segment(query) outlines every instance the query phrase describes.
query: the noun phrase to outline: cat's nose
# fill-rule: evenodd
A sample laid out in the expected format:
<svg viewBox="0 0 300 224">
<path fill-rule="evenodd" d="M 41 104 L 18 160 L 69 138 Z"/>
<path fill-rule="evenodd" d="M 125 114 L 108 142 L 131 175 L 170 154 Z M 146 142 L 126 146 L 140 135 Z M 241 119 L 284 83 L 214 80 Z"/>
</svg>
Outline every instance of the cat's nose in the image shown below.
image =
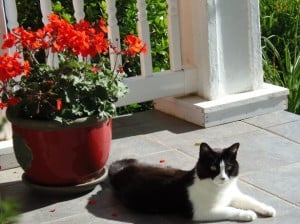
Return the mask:
<svg viewBox="0 0 300 224">
<path fill-rule="evenodd" d="M 225 181 L 227 179 L 225 177 L 221 177 L 220 180 Z"/>
</svg>

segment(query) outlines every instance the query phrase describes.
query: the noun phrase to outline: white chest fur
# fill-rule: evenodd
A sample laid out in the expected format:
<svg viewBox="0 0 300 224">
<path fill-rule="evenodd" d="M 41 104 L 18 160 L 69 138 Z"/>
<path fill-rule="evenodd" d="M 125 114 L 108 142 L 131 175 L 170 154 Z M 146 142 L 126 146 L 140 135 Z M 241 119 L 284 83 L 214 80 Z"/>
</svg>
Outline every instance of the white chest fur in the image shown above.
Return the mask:
<svg viewBox="0 0 300 224">
<path fill-rule="evenodd" d="M 194 218 L 199 219 L 206 217 L 210 212 L 214 208 L 227 206 L 231 203 L 232 199 L 239 191 L 236 184 L 237 178 L 230 179 L 223 183 L 219 185 L 215 183 L 210 179 L 206 179 L 202 180 L 196 177 L 194 184 L 189 187 L 188 190 L 189 198 L 192 204 L 194 211 Z"/>
</svg>

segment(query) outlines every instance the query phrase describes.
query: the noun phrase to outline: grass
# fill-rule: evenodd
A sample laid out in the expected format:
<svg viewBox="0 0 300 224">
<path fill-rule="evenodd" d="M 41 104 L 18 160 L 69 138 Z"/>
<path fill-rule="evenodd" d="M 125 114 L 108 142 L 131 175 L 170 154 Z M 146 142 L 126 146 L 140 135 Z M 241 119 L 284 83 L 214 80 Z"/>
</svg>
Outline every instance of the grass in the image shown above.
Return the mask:
<svg viewBox="0 0 300 224">
<path fill-rule="evenodd" d="M 299 13 L 300 9 L 300 0 L 260 0 L 261 16 L 262 43 L 263 53 L 263 64 L 265 81 L 270 83 L 288 88 L 290 90 L 288 107 L 288 111 L 295 113 L 300 114 L 300 60 L 299 45 L 300 37 L 299 33 L 300 15 Z"/>
<path fill-rule="evenodd" d="M 18 205 L 15 201 L 11 200 L 8 200 L 4 201 L 0 201 L 0 223 L 3 224 L 13 224 L 17 222 L 18 213 L 18 209 L 19 207 Z"/>
</svg>

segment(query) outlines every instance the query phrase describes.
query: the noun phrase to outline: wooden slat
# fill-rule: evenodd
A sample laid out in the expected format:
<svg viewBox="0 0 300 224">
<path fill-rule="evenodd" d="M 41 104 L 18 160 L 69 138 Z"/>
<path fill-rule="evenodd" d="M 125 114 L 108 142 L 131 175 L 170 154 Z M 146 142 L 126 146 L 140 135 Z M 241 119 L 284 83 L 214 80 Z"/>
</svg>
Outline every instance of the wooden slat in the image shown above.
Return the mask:
<svg viewBox="0 0 300 224">
<path fill-rule="evenodd" d="M 49 0 L 40 0 L 40 5 L 42 17 L 42 21 L 44 25 L 48 24 L 49 20 L 48 22 L 48 17 L 51 12 L 52 8 L 51 10 L 51 1 Z"/>
<path fill-rule="evenodd" d="M 172 71 L 177 71 L 182 69 L 181 55 L 180 34 L 179 20 L 178 9 L 178 1 L 176 0 L 169 0 L 167 1 L 168 5 L 168 34 L 169 42 L 170 62 L 170 67 Z"/>
<path fill-rule="evenodd" d="M 152 63 L 151 48 L 150 35 L 149 28 L 149 24 L 147 16 L 147 10 L 146 12 L 147 5 L 145 1 L 146 0 L 137 0 L 138 18 L 138 34 L 141 39 L 146 43 L 147 47 L 147 52 L 146 54 L 142 54 L 140 55 L 141 63 L 141 72 L 142 76 L 148 76 L 152 75 Z"/>
<path fill-rule="evenodd" d="M 15 0 L 4 0 L 5 10 L 6 11 L 7 25 L 8 29 L 10 30 L 15 27 L 18 27 L 19 25 L 17 19 L 17 9 Z"/>
<path fill-rule="evenodd" d="M 6 19 L 5 14 L 4 8 L 3 1 L 0 1 L 0 44 L 2 47 L 3 41 L 2 36 L 7 33 Z M 0 55 L 2 55 L 7 51 L 0 48 Z"/>
<path fill-rule="evenodd" d="M 117 47 L 118 50 L 120 50 L 120 35 L 118 23 L 116 16 L 117 9 L 116 8 L 116 0 L 106 0 L 108 17 L 108 37 L 114 47 Z M 118 66 L 122 65 L 122 60 L 120 56 L 119 57 L 114 53 L 112 49 L 110 49 L 110 60 L 111 68 L 113 71 L 115 67 L 120 67 Z"/>
<path fill-rule="evenodd" d="M 72 3 L 73 1 L 74 15 L 74 16 L 77 22 L 78 22 L 83 19 L 84 19 L 85 15 L 84 10 L 84 1 L 82 0 L 73 0 Z"/>
</svg>

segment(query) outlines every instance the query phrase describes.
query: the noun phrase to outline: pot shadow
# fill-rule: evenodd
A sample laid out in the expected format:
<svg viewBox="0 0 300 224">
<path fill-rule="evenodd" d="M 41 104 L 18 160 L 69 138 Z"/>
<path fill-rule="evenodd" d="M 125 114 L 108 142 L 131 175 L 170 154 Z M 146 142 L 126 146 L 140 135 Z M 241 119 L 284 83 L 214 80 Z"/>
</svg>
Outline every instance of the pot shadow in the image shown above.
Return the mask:
<svg viewBox="0 0 300 224">
<path fill-rule="evenodd" d="M 87 211 L 93 215 L 99 219 L 99 223 L 104 222 L 108 220 L 113 223 L 114 222 L 119 223 L 119 222 L 139 224 L 155 223 L 156 224 L 175 224 L 184 223 L 188 224 L 193 222 L 189 220 L 176 215 L 168 214 L 151 214 L 138 212 L 125 207 L 118 199 L 114 193 L 112 188 L 107 179 L 105 182 L 101 183 L 102 189 L 89 197 L 89 202 L 86 206 Z"/>
<path fill-rule="evenodd" d="M 17 202 L 19 208 L 19 212 L 23 213 L 39 209 L 58 203 L 75 199 L 82 196 L 87 194 L 87 192 L 78 193 L 74 194 L 59 194 L 55 193 L 38 191 L 27 186 L 24 182 L 20 180 L 21 181 L 7 182 L 9 183 L 0 184 L 0 195 L 1 200 L 7 200 L 11 199 Z"/>
<path fill-rule="evenodd" d="M 162 131 L 166 131 L 177 134 L 193 131 L 201 129 L 201 127 L 192 123 L 185 121 L 155 110 L 151 110 L 142 112 L 126 115 L 119 117 L 114 118 L 112 123 L 113 125 L 113 139 L 123 138 L 138 135 L 142 135 Z"/>
</svg>

